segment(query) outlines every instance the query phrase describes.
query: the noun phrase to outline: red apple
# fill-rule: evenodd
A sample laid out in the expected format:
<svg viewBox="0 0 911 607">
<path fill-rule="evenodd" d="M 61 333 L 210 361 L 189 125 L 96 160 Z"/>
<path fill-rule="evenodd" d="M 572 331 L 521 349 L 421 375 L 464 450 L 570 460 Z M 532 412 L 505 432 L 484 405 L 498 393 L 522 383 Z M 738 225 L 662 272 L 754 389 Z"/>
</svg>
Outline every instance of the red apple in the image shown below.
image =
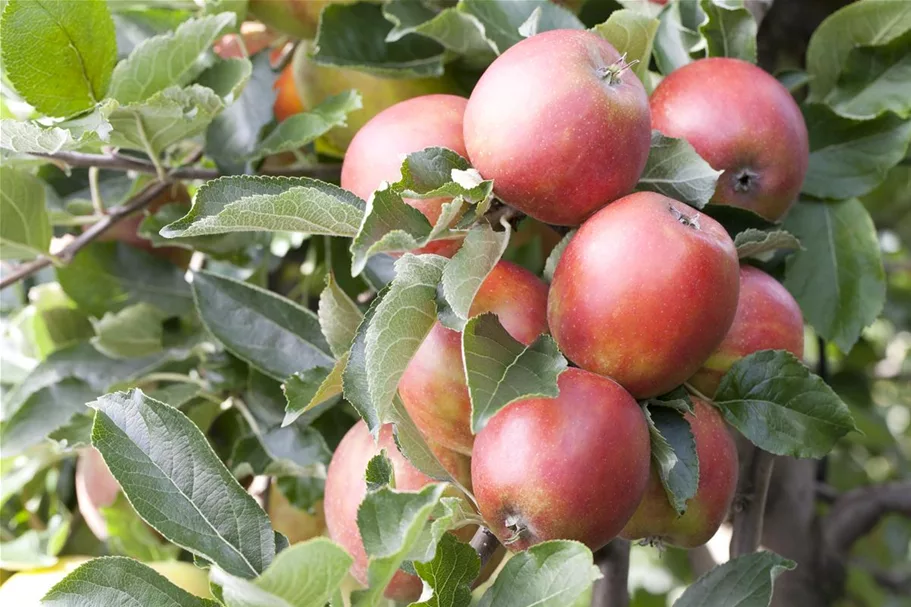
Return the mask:
<svg viewBox="0 0 911 607">
<path fill-rule="evenodd" d="M 290 63 L 280 74 L 274 83 L 273 87 L 276 92 L 276 97 L 273 108 L 276 119 L 280 122 L 291 116 L 304 111 L 305 109 L 296 90 L 293 67 Z"/>
<path fill-rule="evenodd" d="M 401 165 L 405 155 L 433 146 L 448 148 L 463 156 L 467 156 L 462 135 L 463 117 L 467 100 L 459 96 L 438 94 L 418 97 L 398 103 L 376 115 L 355 135 L 344 158 L 341 175 L 341 186 L 366 200 L 383 181 L 394 182 L 401 178 Z M 425 200 L 405 200 L 409 204 L 422 212 L 433 225 L 439 217 L 443 204 L 449 200 L 445 197 Z M 457 240 L 442 240 L 431 243 L 419 252 L 452 255 L 462 244 Z"/>
<path fill-rule="evenodd" d="M 554 30 L 535 35 L 516 44 L 494 61 L 481 78 L 472 93 L 465 114 L 465 142 L 471 162 L 484 178 L 493 179 L 496 195 L 509 204 L 543 222 L 562 225 L 577 225 L 599 208 L 633 190 L 644 168 L 650 147 L 650 123 L 648 101 L 644 87 L 613 46 L 595 34 L 580 30 Z"/>
<path fill-rule="evenodd" d="M 553 337 L 568 358 L 584 369 L 612 377 L 638 399 L 665 393 L 688 379 L 720 344 L 731 325 L 737 306 L 739 286 L 737 252 L 725 229 L 713 219 L 688 206 L 656 193 L 638 192 L 613 203 L 585 222 L 570 242 L 557 265 L 548 300 L 548 320 Z"/>
<path fill-rule="evenodd" d="M 693 397 L 695 415 L 686 414 L 694 436 L 699 464 L 699 480 L 696 494 L 687 504 L 687 511 L 681 516 L 674 510 L 656 473 L 652 468 L 647 491 L 634 515 L 621 532 L 621 536 L 631 540 L 647 538 L 685 548 L 693 548 L 704 544 L 710 540 L 723 522 L 734 497 L 738 475 L 738 457 L 735 443 L 720 413 L 712 405 Z"/>
<path fill-rule="evenodd" d="M 446 328 L 437 321 L 413 357 L 399 383 L 399 391 L 406 409 L 418 428 L 426 435 L 447 448 L 467 455 L 471 455 L 474 439 L 470 427 L 470 401 L 463 368 L 460 333 Z M 472 316 L 489 312 L 495 313 L 506 330 L 519 341 L 529 346 L 541 333 L 546 332 L 547 285 L 531 272 L 510 262 L 500 261 L 483 282 L 473 302 L 470 312 Z"/>
<path fill-rule="evenodd" d="M 723 376 L 737 360 L 760 350 L 780 349 L 789 351 L 799 358 L 803 356 L 804 340 L 803 317 L 799 306 L 789 292 L 775 279 L 758 269 L 743 265 L 740 270 L 740 294 L 736 313 L 732 326 L 721 344 L 703 365 L 701 369 L 687 381 L 703 393 L 710 396 L 714 395 Z"/>
<path fill-rule="evenodd" d="M 378 443 L 375 443 L 365 423 L 360 421 L 350 429 L 336 449 L 328 469 L 324 497 L 324 506 L 326 523 L 330 537 L 344 547 L 353 558 L 351 573 L 362 584 L 366 583 L 367 559 L 357 524 L 357 511 L 366 494 L 365 471 L 369 460 L 384 449 L 393 465 L 396 488 L 402 490 L 417 490 L 434 481 L 419 471 L 401 455 L 396 446 L 391 425 L 384 426 L 380 431 Z M 386 598 L 406 602 L 416 600 L 421 593 L 422 585 L 421 579 L 398 570 L 386 590 Z M 470 486 L 469 458 L 435 447 L 435 452 L 445 467 L 466 486 Z"/>
<path fill-rule="evenodd" d="M 81 451 L 77 460 L 75 479 L 75 485 L 78 507 L 80 512 L 88 527 L 97 538 L 103 541 L 107 539 L 108 535 L 107 524 L 100 510 L 113 505 L 121 489 L 119 484 L 109 470 L 100 452 L 92 446 Z"/>
<path fill-rule="evenodd" d="M 497 413 L 476 437 L 472 462 L 473 487 L 480 510 L 491 530 L 510 550 L 523 550 L 542 541 L 557 539 L 579 540 L 595 551 L 616 536 L 631 517 L 643 495 L 648 482 L 650 453 L 649 434 L 644 415 L 635 400 L 613 380 L 572 367 L 559 377 L 560 394 L 556 399 L 536 398 L 516 402 Z"/>
<path fill-rule="evenodd" d="M 807 171 L 809 150 L 807 129 L 799 108 L 786 88 L 762 69 L 745 61 L 729 58 L 708 58 L 691 63 L 671 73 L 658 86 L 651 97 L 652 127 L 669 136 L 687 139 L 707 162 L 717 170 L 723 170 L 712 201 L 749 209 L 773 221 L 782 217 L 796 199 Z"/>
</svg>

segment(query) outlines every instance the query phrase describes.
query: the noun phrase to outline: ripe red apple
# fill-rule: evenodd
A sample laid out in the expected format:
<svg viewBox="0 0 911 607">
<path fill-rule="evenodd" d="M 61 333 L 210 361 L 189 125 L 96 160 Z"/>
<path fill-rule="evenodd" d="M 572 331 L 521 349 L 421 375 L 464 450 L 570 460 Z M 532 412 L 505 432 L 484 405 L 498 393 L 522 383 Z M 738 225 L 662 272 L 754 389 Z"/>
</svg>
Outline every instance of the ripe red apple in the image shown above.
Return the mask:
<svg viewBox="0 0 911 607">
<path fill-rule="evenodd" d="M 712 405 L 693 397 L 695 415 L 686 414 L 694 436 L 699 464 L 699 480 L 696 494 L 687 504 L 687 511 L 681 517 L 672 507 L 657 475 L 652 468 L 647 491 L 638 508 L 621 533 L 622 537 L 632 540 L 647 538 L 685 548 L 692 548 L 705 544 L 716 532 L 724 520 L 734 497 L 738 475 L 738 457 L 735 443 L 720 413 Z"/>
<path fill-rule="evenodd" d="M 771 349 L 781 349 L 789 351 L 799 358 L 803 356 L 804 340 L 803 317 L 799 306 L 789 292 L 776 280 L 761 270 L 743 265 L 740 269 L 740 294 L 736 313 L 732 326 L 721 344 L 693 377 L 687 381 L 708 397 L 714 395 L 723 376 L 737 360 L 760 350 Z"/>
<path fill-rule="evenodd" d="M 424 434 L 447 448 L 471 456 L 474 437 L 470 428 L 470 401 L 463 368 L 460 333 L 449 329 L 436 322 L 408 366 L 399 383 L 399 391 L 406 409 L 417 426 Z M 483 282 L 473 302 L 470 312 L 472 316 L 489 312 L 495 313 L 503 326 L 515 339 L 529 346 L 546 329 L 547 285 L 531 272 L 510 262 L 500 261 Z"/>
<path fill-rule="evenodd" d="M 712 201 L 749 209 L 773 221 L 782 217 L 796 199 L 807 171 L 809 150 L 807 129 L 799 108 L 786 88 L 762 69 L 745 61 L 729 58 L 709 58 L 696 61 L 672 72 L 658 86 L 651 96 L 652 127 L 669 136 L 687 139 L 701 156 L 716 170 L 723 170 Z"/>
<path fill-rule="evenodd" d="M 405 155 L 433 146 L 446 147 L 465 157 L 466 153 L 462 135 L 463 117 L 467 100 L 459 96 L 438 94 L 422 96 L 400 102 L 374 116 L 354 137 L 345 156 L 341 173 L 341 186 L 366 200 L 383 181 L 394 182 L 401 178 L 401 165 Z M 438 219 L 447 197 L 423 200 L 405 200 L 408 204 L 420 210 L 432 224 Z M 430 243 L 419 252 L 452 255 L 462 244 L 457 240 L 441 240 Z"/>
<path fill-rule="evenodd" d="M 121 489 L 119 484 L 109 470 L 100 452 L 95 447 L 88 447 L 81 451 L 77 460 L 75 479 L 75 488 L 79 510 L 88 527 L 97 538 L 103 541 L 107 539 L 108 535 L 107 524 L 101 512 L 101 508 L 106 508 L 113 505 Z"/>
<path fill-rule="evenodd" d="M 649 473 L 650 448 L 648 428 L 643 413 L 634 399 L 613 380 L 571 367 L 558 378 L 560 394 L 556 399 L 536 398 L 516 402 L 497 413 L 476 437 L 472 462 L 473 489 L 481 512 L 493 533 L 511 550 L 523 550 L 542 541 L 557 539 L 579 540 L 595 551 L 616 536 L 633 514 L 646 489 Z"/>
<path fill-rule="evenodd" d="M 648 101 L 644 87 L 613 46 L 594 33 L 578 30 L 553 30 L 527 38 L 503 53 L 485 72 L 471 94 L 465 114 L 465 142 L 471 162 L 484 178 L 493 179 L 495 192 L 504 201 L 542 222 L 563 225 L 577 225 L 599 208 L 631 191 L 644 169 L 650 146 L 650 123 Z"/>
<path fill-rule="evenodd" d="M 639 192 L 615 201 L 584 223 L 570 242 L 557 265 L 548 300 L 548 321 L 553 336 L 565 355 L 582 368 L 613 378 L 638 399 L 665 393 L 688 379 L 720 344 L 731 325 L 737 306 L 739 286 L 737 252 L 725 229 L 713 219 L 688 206 L 656 193 Z"/>
<path fill-rule="evenodd" d="M 393 465 L 396 488 L 402 490 L 417 490 L 434 481 L 419 471 L 401 455 L 396 446 L 391 425 L 384 426 L 380 431 L 378 444 L 374 442 L 365 423 L 360 421 L 350 429 L 336 449 L 328 469 L 325 487 L 324 504 L 326 523 L 330 537 L 344 547 L 353 558 L 351 573 L 362 584 L 366 583 L 367 559 L 357 524 L 357 511 L 366 494 L 365 471 L 369 460 L 384 449 Z M 422 583 L 420 579 L 399 570 L 386 590 L 386 598 L 410 603 L 421 595 Z M 470 486 L 469 458 L 440 448 L 434 448 L 435 452 L 445 467 L 465 486 Z"/>
</svg>

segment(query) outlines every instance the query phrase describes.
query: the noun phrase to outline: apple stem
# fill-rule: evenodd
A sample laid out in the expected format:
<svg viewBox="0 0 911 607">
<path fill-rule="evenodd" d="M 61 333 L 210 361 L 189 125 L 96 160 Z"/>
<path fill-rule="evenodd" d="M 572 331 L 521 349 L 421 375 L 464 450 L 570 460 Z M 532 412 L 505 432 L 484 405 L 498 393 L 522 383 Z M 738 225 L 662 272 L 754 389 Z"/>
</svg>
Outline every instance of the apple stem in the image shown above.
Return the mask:
<svg viewBox="0 0 911 607">
<path fill-rule="evenodd" d="M 494 534 L 490 530 L 483 526 L 479 526 L 477 531 L 471 540 L 470 544 L 478 554 L 481 562 L 481 569 L 485 566 L 499 546 L 499 542 Z"/>
<path fill-rule="evenodd" d="M 640 62 L 637 58 L 627 63 L 626 58 L 627 54 L 625 52 L 618 61 L 608 66 L 598 68 L 598 74 L 602 79 L 606 79 L 609 85 L 613 85 L 622 83 L 622 74 Z"/>
<path fill-rule="evenodd" d="M 684 213 L 674 206 L 672 205 L 668 205 L 669 211 L 674 215 L 676 220 L 683 225 L 698 230 L 700 229 L 698 218 L 698 216 L 690 216 Z"/>
</svg>

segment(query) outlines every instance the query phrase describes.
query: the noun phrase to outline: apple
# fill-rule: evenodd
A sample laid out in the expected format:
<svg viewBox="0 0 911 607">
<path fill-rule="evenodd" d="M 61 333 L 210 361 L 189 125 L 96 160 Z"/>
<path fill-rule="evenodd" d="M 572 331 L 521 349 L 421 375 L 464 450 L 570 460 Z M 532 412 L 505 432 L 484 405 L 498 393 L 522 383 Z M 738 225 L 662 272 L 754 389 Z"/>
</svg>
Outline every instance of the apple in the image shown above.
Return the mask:
<svg viewBox="0 0 911 607">
<path fill-rule="evenodd" d="M 669 136 L 686 139 L 713 168 L 723 171 L 711 202 L 746 208 L 774 221 L 782 217 L 798 197 L 808 166 L 808 133 L 801 112 L 788 90 L 764 70 L 748 62 L 730 58 L 708 58 L 693 62 L 669 74 L 656 88 L 651 97 L 652 127 Z"/>
<path fill-rule="evenodd" d="M 466 155 L 462 134 L 462 123 L 467 99 L 458 96 L 438 94 L 418 97 L 400 102 L 374 116 L 354 137 L 344 158 L 341 173 L 341 187 L 367 200 L 383 181 L 394 182 L 400 179 L 402 162 L 405 155 L 433 146 L 449 148 L 462 156 Z M 450 201 L 447 197 L 423 200 L 405 200 L 408 204 L 419 210 L 433 225 L 439 217 L 444 203 Z M 417 252 L 433 253 L 450 256 L 456 252 L 461 244 L 460 240 L 439 240 L 428 244 Z"/>
<path fill-rule="evenodd" d="M 112 506 L 121 490 L 120 486 L 109 470 L 100 452 L 94 447 L 87 447 L 81 451 L 77 460 L 75 478 L 75 485 L 78 508 L 88 527 L 97 538 L 104 541 L 108 538 L 107 524 L 100 509 Z"/>
<path fill-rule="evenodd" d="M 213 50 L 222 58 L 242 58 L 247 54 L 251 56 L 267 48 L 277 41 L 280 36 L 266 28 L 264 24 L 248 21 L 241 25 L 239 34 L 233 33 L 222 36 L 213 46 Z M 241 38 L 243 42 L 241 46 Z"/>
<path fill-rule="evenodd" d="M 804 324 L 800 307 L 788 291 L 775 279 L 759 269 L 744 265 L 740 269 L 740 291 L 739 300 L 733 324 L 721 344 L 688 382 L 708 397 L 714 395 L 724 375 L 736 361 L 754 352 L 769 349 L 787 350 L 799 358 L 803 356 L 804 342 Z"/>
<path fill-rule="evenodd" d="M 465 144 L 472 164 L 484 178 L 494 180 L 494 191 L 504 202 L 545 223 L 576 226 L 602 206 L 632 191 L 645 166 L 650 146 L 650 122 L 647 94 L 642 84 L 613 46 L 594 33 L 580 30 L 554 30 L 532 36 L 511 47 L 491 64 L 474 88 L 465 111 Z"/>
<path fill-rule="evenodd" d="M 632 540 L 643 539 L 655 540 L 684 548 L 693 548 L 703 545 L 711 539 L 724 521 L 734 496 L 738 478 L 738 459 L 736 445 L 720 413 L 711 404 L 693 397 L 694 414 L 687 413 L 685 417 L 690 424 L 694 436 L 699 464 L 699 480 L 696 495 L 688 501 L 686 512 L 681 516 L 674 510 L 656 472 L 652 469 L 647 491 L 635 513 L 621 533 L 622 537 Z"/>
<path fill-rule="evenodd" d="M 365 72 L 316 64 L 309 55 L 311 49 L 303 43 L 296 49 L 292 62 L 295 84 L 302 106 L 306 109 L 312 108 L 331 96 L 353 89 L 359 91 L 362 96 L 363 108 L 348 115 L 346 126 L 334 128 L 317 141 L 321 152 L 342 157 L 356 133 L 378 114 L 400 102 L 424 95 L 453 93 L 460 89 L 448 74 L 438 78 L 394 79 L 378 77 Z"/>
<path fill-rule="evenodd" d="M 323 534 L 326 528 L 325 516 L 322 501 L 315 503 L 313 513 L 302 510 L 290 503 L 278 486 L 276 482 L 272 482 L 269 493 L 268 504 L 268 513 L 274 529 L 286 536 L 291 544 L 305 541 Z"/>
<path fill-rule="evenodd" d="M 581 368 L 613 378 L 637 399 L 652 397 L 672 390 L 693 375 L 723 340 L 736 314 L 739 286 L 739 266 L 735 245 L 723 227 L 713 219 L 688 206 L 657 193 L 639 192 L 615 201 L 584 223 L 569 243 L 556 267 L 548 298 L 548 320 L 551 332 L 562 352 Z"/>
<path fill-rule="evenodd" d="M 295 83 L 293 67 L 290 63 L 282 71 L 275 81 L 273 87 L 276 92 L 276 98 L 273 107 L 274 115 L 279 122 L 283 121 L 289 117 L 304 111 L 305 108 L 297 92 Z"/>
<path fill-rule="evenodd" d="M 419 429 L 427 436 L 447 448 L 471 456 L 474 439 L 470 426 L 471 406 L 464 371 L 461 347 L 461 333 L 451 330 L 436 322 L 410 362 L 399 383 L 399 390 L 404 406 Z M 469 311 L 471 316 L 490 312 L 495 313 L 506 330 L 516 339 L 529 346 L 540 334 L 546 332 L 547 285 L 531 272 L 511 262 L 500 261 L 482 283 Z"/>
<path fill-rule="evenodd" d="M 384 450 L 393 464 L 396 489 L 415 491 L 435 481 L 415 468 L 397 449 L 391 425 L 382 426 L 379 435 L 379 440 L 375 443 L 365 423 L 361 420 L 349 430 L 336 449 L 328 469 L 325 487 L 324 502 L 326 523 L 330 537 L 348 551 L 354 560 L 350 572 L 361 583 L 365 585 L 368 561 L 357 524 L 357 511 L 366 494 L 365 470 L 370 459 Z M 419 578 L 398 570 L 385 592 L 386 597 L 397 601 L 408 602 L 416 600 L 421 594 L 422 583 Z M 431 445 L 443 465 L 466 487 L 470 486 L 469 459 L 462 455 Z"/>
<path fill-rule="evenodd" d="M 92 558 L 83 556 L 68 556 L 59 558 L 54 566 L 16 573 L 0 586 L 0 605 L 12 607 L 40 607 L 42 598 L 59 582 L 78 567 Z M 191 564 L 177 561 L 144 563 L 187 592 L 203 598 L 212 598 L 207 573 Z"/>
<path fill-rule="evenodd" d="M 513 403 L 497 413 L 477 435 L 472 460 L 472 485 L 479 508 L 491 531 L 511 550 L 523 550 L 542 541 L 560 539 L 577 540 L 596 550 L 606 544 L 618 534 L 637 508 L 648 483 L 650 452 L 649 433 L 643 412 L 634 399 L 613 380 L 572 367 L 560 375 L 558 382 L 560 392 L 557 398 L 532 398 Z"/>
</svg>

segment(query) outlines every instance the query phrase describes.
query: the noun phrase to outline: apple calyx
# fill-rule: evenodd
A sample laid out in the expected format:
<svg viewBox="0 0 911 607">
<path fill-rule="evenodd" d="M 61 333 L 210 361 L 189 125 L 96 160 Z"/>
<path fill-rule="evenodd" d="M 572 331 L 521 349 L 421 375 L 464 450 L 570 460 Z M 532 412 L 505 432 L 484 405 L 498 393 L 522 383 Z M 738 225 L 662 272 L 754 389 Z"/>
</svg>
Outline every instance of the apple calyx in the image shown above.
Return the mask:
<svg viewBox="0 0 911 607">
<path fill-rule="evenodd" d="M 504 526 L 514 534 L 502 542 L 507 546 L 516 542 L 521 539 L 522 535 L 528 530 L 527 526 L 518 515 L 513 514 L 508 516 L 504 519 Z"/>
<path fill-rule="evenodd" d="M 629 62 L 626 61 L 626 52 L 616 62 L 610 65 L 597 68 L 596 72 L 600 78 L 607 80 L 608 85 L 616 85 L 622 82 L 621 75 L 640 62 L 637 58 Z"/>
<path fill-rule="evenodd" d="M 668 209 L 678 222 L 685 226 L 692 228 L 696 230 L 700 230 L 698 216 L 691 216 L 687 215 L 672 205 L 668 205 Z"/>
<path fill-rule="evenodd" d="M 746 193 L 752 191 L 758 183 L 759 179 L 759 174 L 749 169 L 742 169 L 736 173 L 734 179 L 734 191 Z"/>
</svg>

